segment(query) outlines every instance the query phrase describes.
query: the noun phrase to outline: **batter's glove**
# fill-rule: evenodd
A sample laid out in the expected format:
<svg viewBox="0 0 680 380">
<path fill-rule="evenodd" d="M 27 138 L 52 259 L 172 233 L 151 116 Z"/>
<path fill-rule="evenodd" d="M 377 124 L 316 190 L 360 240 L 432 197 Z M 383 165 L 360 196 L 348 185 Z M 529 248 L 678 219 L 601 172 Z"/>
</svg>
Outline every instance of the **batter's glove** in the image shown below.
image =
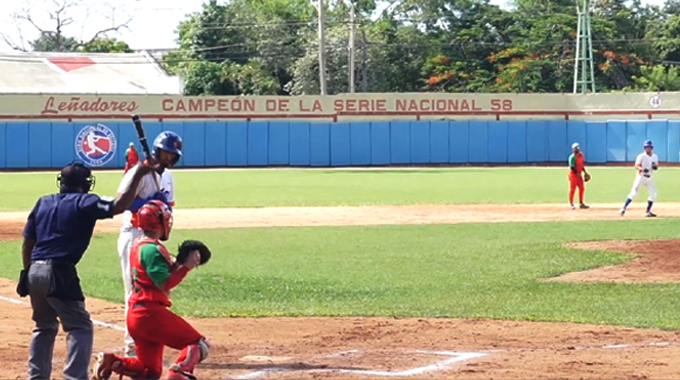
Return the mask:
<svg viewBox="0 0 680 380">
<path fill-rule="evenodd" d="M 643 171 L 644 175 L 645 174 L 649 173 L 649 169 L 645 168 Z"/>
<path fill-rule="evenodd" d="M 658 165 L 656 163 L 652 163 L 652 169 L 656 171 L 658 169 Z"/>
<path fill-rule="evenodd" d="M 585 173 L 584 176 L 584 180 L 585 182 L 589 182 L 591 179 L 591 175 L 589 173 Z"/>
<path fill-rule="evenodd" d="M 207 263 L 211 257 L 211 251 L 203 242 L 195 240 L 186 240 L 179 244 L 178 249 L 178 253 L 175 260 L 179 263 L 184 263 L 189 256 L 192 251 L 198 250 L 200 254 L 200 265 Z"/>
</svg>

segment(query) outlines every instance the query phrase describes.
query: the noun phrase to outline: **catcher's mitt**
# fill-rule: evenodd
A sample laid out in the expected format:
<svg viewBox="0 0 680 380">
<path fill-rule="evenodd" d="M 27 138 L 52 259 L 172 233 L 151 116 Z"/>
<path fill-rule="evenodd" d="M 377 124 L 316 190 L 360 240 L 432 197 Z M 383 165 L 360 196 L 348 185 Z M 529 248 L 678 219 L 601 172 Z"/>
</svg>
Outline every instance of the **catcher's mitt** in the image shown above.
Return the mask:
<svg viewBox="0 0 680 380">
<path fill-rule="evenodd" d="M 209 261 L 211 257 L 211 251 L 203 242 L 195 240 L 186 240 L 179 244 L 178 253 L 175 260 L 179 263 L 184 263 L 190 253 L 195 250 L 199 251 L 201 257 L 199 265 L 203 265 Z"/>
<path fill-rule="evenodd" d="M 585 182 L 589 182 L 591 179 L 592 178 L 590 174 L 589 173 L 585 173 L 584 176 L 584 180 Z"/>
</svg>

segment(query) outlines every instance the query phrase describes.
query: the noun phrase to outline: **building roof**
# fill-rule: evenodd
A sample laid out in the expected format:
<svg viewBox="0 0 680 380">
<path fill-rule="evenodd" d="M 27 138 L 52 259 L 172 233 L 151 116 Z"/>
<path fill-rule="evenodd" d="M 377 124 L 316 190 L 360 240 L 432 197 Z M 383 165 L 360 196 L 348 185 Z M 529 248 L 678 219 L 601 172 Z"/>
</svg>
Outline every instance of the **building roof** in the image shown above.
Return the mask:
<svg viewBox="0 0 680 380">
<path fill-rule="evenodd" d="M 0 57 L 0 93 L 69 93 L 92 94 L 182 94 L 182 83 L 179 77 L 168 75 L 151 55 L 145 52 L 133 53 L 71 53 L 1 52 Z"/>
</svg>

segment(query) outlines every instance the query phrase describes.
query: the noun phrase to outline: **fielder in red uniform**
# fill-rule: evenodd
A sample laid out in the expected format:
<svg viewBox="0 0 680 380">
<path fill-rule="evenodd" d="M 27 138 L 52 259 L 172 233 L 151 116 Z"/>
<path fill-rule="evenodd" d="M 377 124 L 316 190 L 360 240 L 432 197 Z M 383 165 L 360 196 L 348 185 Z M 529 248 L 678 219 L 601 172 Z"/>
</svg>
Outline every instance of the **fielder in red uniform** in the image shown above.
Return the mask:
<svg viewBox="0 0 680 380">
<path fill-rule="evenodd" d="M 572 209 L 575 209 L 574 202 L 574 197 L 576 188 L 579 188 L 579 200 L 581 209 L 587 209 L 590 207 L 584 203 L 585 185 L 582 173 L 587 173 L 584 166 L 584 156 L 580 149 L 579 143 L 574 143 L 572 146 L 573 153 L 569 156 L 569 169 L 570 167 L 569 176 L 570 185 L 569 198 L 569 202 Z"/>
<path fill-rule="evenodd" d="M 171 303 L 169 299 L 170 291 L 182 281 L 190 270 L 200 264 L 200 254 L 196 250 L 182 263 L 173 262 L 169 253 L 161 242 L 168 240 L 172 225 L 172 213 L 162 201 L 151 200 L 138 210 L 139 227 L 145 233 L 135 240 L 131 250 L 130 261 L 132 284 L 132 294 L 129 300 L 129 310 L 127 316 L 127 326 L 136 348 L 137 358 L 120 357 L 106 352 L 98 354 L 96 366 L 93 370 L 95 380 L 108 379 L 112 373 L 128 376 L 134 379 L 159 379 L 163 371 L 163 354 L 165 346 L 181 351 L 178 359 L 168 370 L 167 379 L 197 379 L 193 374 L 194 366 L 208 358 L 209 346 L 204 336 L 183 319 L 169 310 Z"/>
<path fill-rule="evenodd" d="M 125 163 L 126 161 L 124 172 L 127 173 L 129 169 L 135 166 L 139 160 L 139 157 L 135 147 L 134 143 L 131 142 L 128 149 L 125 152 Z"/>
</svg>

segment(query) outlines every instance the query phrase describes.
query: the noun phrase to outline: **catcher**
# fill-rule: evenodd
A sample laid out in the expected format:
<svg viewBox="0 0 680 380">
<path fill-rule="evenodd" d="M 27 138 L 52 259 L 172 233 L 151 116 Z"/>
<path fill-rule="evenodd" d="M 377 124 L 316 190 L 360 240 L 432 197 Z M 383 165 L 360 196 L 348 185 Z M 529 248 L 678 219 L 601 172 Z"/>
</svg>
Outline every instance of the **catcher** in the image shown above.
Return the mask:
<svg viewBox="0 0 680 380">
<path fill-rule="evenodd" d="M 107 379 L 114 373 L 137 379 L 160 379 L 163 371 L 163 354 L 165 346 L 181 351 L 178 359 L 168 370 L 167 379 L 197 379 L 193 374 L 195 366 L 207 359 L 210 348 L 205 337 L 182 318 L 170 311 L 171 303 L 169 299 L 170 291 L 182 281 L 190 270 L 206 263 L 211 258 L 211 253 L 207 246 L 200 241 L 186 240 L 180 244 L 178 254 L 174 262 L 162 241 L 167 241 L 171 232 L 173 220 L 171 211 L 164 202 L 156 200 L 151 200 L 143 205 L 138 212 L 139 228 L 143 230 L 143 235 L 136 239 L 131 250 L 130 261 L 132 284 L 132 294 L 129 300 L 129 309 L 126 317 L 130 335 L 134 340 L 137 358 L 122 357 L 106 352 L 98 354 L 92 377 L 97 380 Z"/>
<path fill-rule="evenodd" d="M 572 146 L 573 153 L 569 156 L 569 166 L 570 170 L 568 176 L 570 184 L 569 198 L 569 202 L 572 210 L 575 209 L 574 202 L 573 203 L 576 188 L 578 187 L 579 191 L 579 209 L 588 209 L 590 207 L 584 203 L 585 186 L 584 182 L 588 182 L 591 178 L 590 174 L 586 172 L 584 164 L 584 156 L 580 149 L 579 143 L 574 143 Z"/>
</svg>

